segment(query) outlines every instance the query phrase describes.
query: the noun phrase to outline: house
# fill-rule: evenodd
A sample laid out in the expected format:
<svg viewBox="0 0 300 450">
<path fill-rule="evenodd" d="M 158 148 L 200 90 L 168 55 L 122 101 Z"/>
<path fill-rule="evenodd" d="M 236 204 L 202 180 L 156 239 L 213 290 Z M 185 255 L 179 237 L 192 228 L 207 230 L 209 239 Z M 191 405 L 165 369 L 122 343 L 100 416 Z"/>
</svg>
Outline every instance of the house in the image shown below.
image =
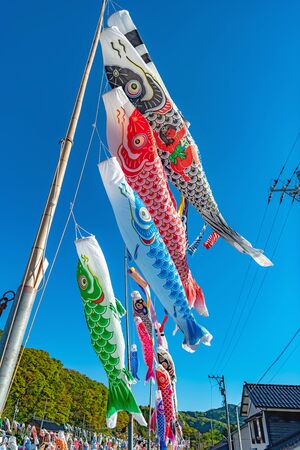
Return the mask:
<svg viewBox="0 0 300 450">
<path fill-rule="evenodd" d="M 243 450 L 247 450 L 252 449 L 251 444 L 251 440 L 248 425 L 249 424 L 245 423 L 240 427 L 241 438 Z M 235 430 L 235 431 L 231 433 L 232 438 L 233 450 L 240 450 L 239 437 L 238 430 Z"/>
<path fill-rule="evenodd" d="M 262 384 L 254 384 L 244 383 L 241 404 L 241 416 L 246 418 L 246 422 L 241 428 L 241 433 L 243 450 L 249 450 L 253 449 L 260 450 L 268 449 L 285 450 L 300 449 L 300 385 L 284 385 Z M 234 450 L 241 450 L 239 444 L 238 432 L 236 430 L 232 435 Z"/>
<path fill-rule="evenodd" d="M 47 420 L 45 420 L 33 418 L 30 422 L 30 424 L 36 426 L 38 433 L 41 428 L 41 427 L 45 429 L 49 432 L 54 432 L 65 431 L 65 427 L 64 425 L 60 425 L 54 422 Z"/>
</svg>

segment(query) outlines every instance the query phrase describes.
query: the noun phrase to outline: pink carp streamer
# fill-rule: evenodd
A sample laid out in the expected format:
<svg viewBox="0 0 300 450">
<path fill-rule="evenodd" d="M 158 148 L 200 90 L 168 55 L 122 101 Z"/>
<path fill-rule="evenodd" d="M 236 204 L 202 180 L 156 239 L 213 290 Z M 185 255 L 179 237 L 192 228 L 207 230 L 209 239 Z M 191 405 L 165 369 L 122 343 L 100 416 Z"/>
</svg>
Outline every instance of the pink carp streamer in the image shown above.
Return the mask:
<svg viewBox="0 0 300 450">
<path fill-rule="evenodd" d="M 172 420 L 173 432 L 168 431 L 174 440 L 173 444 L 175 445 L 183 439 L 182 427 L 178 418 L 178 414 L 176 388 L 176 378 L 175 365 L 172 357 L 168 350 L 168 346 L 164 331 L 164 327 L 169 315 L 166 314 L 161 324 L 158 323 L 154 307 L 151 300 L 150 287 L 146 281 L 134 267 L 130 267 L 128 273 L 143 291 L 146 297 L 148 310 L 150 305 L 151 319 L 155 327 L 157 341 L 156 352 L 156 362 L 160 365 L 168 372 L 170 378 L 172 395 L 173 395 L 173 405 L 175 418 Z M 157 424 L 157 433 L 161 441 L 162 437 L 161 428 L 163 428 L 163 421 L 166 425 L 165 411 L 163 405 L 161 404 L 157 415 L 157 404 L 156 404 L 151 417 L 150 428 L 154 432 Z M 133 291 L 131 295 L 134 301 L 139 301 L 139 299 L 142 301 L 141 305 L 138 309 L 138 314 L 134 311 L 134 317 L 140 317 L 143 322 L 144 316 L 139 314 L 140 310 L 145 308 L 146 306 L 140 295 L 137 291 Z M 159 397 L 162 403 L 162 399 L 161 392 L 157 390 L 156 394 L 159 394 Z M 164 440 L 166 429 L 164 424 L 164 426 Z M 148 322 L 146 320 L 145 326 L 147 329 Z M 171 399 L 167 398 L 167 402 Z M 165 400 L 167 396 L 165 393 Z M 169 395 L 170 390 L 168 390 Z"/>
<path fill-rule="evenodd" d="M 149 336 L 147 329 L 145 325 L 140 317 L 135 317 L 135 321 L 138 334 L 140 340 L 142 345 L 143 358 L 147 367 L 147 371 L 145 380 L 146 382 L 151 379 L 153 380 L 155 379 L 154 366 L 154 359 L 155 359 L 153 346 L 153 342 L 151 336 Z"/>
<path fill-rule="evenodd" d="M 130 267 L 128 271 L 128 272 L 131 277 L 140 287 L 143 291 L 145 295 L 147 300 L 147 304 L 150 309 L 151 320 L 155 329 L 158 345 L 162 345 L 162 341 L 159 322 L 158 323 L 155 311 L 153 304 L 151 300 L 150 287 L 148 283 L 146 281 L 141 275 L 134 267 Z"/>
</svg>

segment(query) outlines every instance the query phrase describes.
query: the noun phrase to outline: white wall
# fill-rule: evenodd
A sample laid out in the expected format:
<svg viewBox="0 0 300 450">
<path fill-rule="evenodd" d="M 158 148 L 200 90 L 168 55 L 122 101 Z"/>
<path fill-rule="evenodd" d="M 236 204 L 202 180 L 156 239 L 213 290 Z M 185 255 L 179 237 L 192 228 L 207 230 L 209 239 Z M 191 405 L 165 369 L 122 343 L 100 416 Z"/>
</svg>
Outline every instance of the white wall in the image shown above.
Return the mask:
<svg viewBox="0 0 300 450">
<path fill-rule="evenodd" d="M 248 425 L 246 425 L 241 428 L 241 437 L 243 450 L 251 450 L 251 441 L 249 432 Z M 234 450 L 241 450 L 240 447 L 239 442 L 239 438 L 237 430 L 232 434 L 233 442 L 233 444 Z"/>
</svg>

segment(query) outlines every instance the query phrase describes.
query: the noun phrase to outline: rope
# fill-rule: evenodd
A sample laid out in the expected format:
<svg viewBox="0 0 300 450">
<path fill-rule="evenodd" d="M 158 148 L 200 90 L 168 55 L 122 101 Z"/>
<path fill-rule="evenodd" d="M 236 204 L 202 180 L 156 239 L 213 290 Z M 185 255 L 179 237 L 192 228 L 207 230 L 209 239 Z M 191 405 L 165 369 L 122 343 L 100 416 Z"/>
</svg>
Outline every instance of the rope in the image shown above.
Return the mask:
<svg viewBox="0 0 300 450">
<path fill-rule="evenodd" d="M 17 299 L 15 303 L 13 316 L 8 331 L 0 360 L 0 368 L 2 365 L 7 346 L 9 341 L 14 324 L 16 316 L 22 296 L 25 286 L 26 281 L 28 280 L 29 270 L 33 258 L 34 252 L 31 253 L 22 282 L 20 288 Z M 46 233 L 45 247 L 40 259 L 37 261 L 36 265 L 33 270 L 32 275 L 34 274 L 36 270 L 40 265 L 43 260 L 44 260 L 47 247 L 48 240 L 50 227 L 50 221 L 48 227 Z M 56 187 L 56 178 L 60 168 L 60 161 L 59 161 L 56 168 L 53 181 Z M 41 229 L 42 221 L 40 221 L 37 233 L 38 236 Z M 63 141 L 61 141 L 60 154 L 63 146 Z M 44 282 L 44 272 L 42 267 L 43 275 L 43 284 Z M 36 244 L 36 238 L 33 245 L 34 247 Z M 52 215 L 52 207 L 51 209 L 51 217 Z"/>
<path fill-rule="evenodd" d="M 120 10 L 125 9 L 114 0 L 110 0 L 111 3 L 114 9 L 116 10 L 116 8 L 119 8 Z"/>
<path fill-rule="evenodd" d="M 207 225 L 205 222 L 201 230 L 199 235 L 196 238 L 191 245 L 188 246 L 187 251 L 191 256 L 193 256 L 197 250 L 203 237 L 204 233 L 206 229 Z"/>
<path fill-rule="evenodd" d="M 96 124 L 99 116 L 99 112 L 102 90 L 103 86 L 104 72 L 104 66 L 103 68 L 102 75 L 96 109 L 94 122 L 92 128 L 92 130 L 87 149 L 77 184 L 69 212 L 63 229 L 61 235 L 59 242 L 54 255 L 52 263 L 49 269 L 48 275 L 46 279 L 31 322 L 25 341 L 20 353 L 14 372 L 8 391 L 7 398 L 8 396 L 15 378 L 23 355 L 29 339 L 37 314 L 45 293 L 47 286 L 55 264 L 71 217 L 74 216 L 73 210 L 76 202 L 84 171 L 90 151 L 96 129 Z M 48 239 L 49 231 L 47 234 L 47 241 Z M 27 269 L 26 273 L 29 271 Z M 21 297 L 21 293 L 19 297 Z"/>
<path fill-rule="evenodd" d="M 73 206 L 71 202 L 70 206 L 71 212 L 71 217 L 73 218 L 75 230 L 75 236 L 77 241 L 78 239 L 78 234 L 81 240 L 82 239 L 85 237 L 81 232 L 81 229 L 87 236 L 91 236 L 93 235 L 77 223 L 74 212 L 73 211 Z"/>
<path fill-rule="evenodd" d="M 113 0 L 109 0 L 110 5 L 111 3 L 112 9 L 116 12 L 117 11 L 116 7 L 112 1 Z"/>
<path fill-rule="evenodd" d="M 0 297 L 0 317 L 1 317 L 4 310 L 6 310 L 8 303 L 14 300 L 15 298 L 15 292 L 10 290 L 8 291 L 6 291 L 3 295 L 1 299 Z"/>
<path fill-rule="evenodd" d="M 9 290 L 5 292 L 4 292 L 3 296 L 0 298 L 0 302 L 3 301 L 7 302 L 7 303 L 14 300 L 15 299 L 15 295 L 16 295 L 14 291 L 10 290 Z"/>
<path fill-rule="evenodd" d="M 107 159 L 111 157 L 109 150 L 102 140 L 99 132 L 97 127 L 95 127 L 96 133 L 100 144 L 100 148 L 102 147 L 103 150 Z M 100 161 L 100 151 L 99 153 L 99 163 Z"/>
</svg>

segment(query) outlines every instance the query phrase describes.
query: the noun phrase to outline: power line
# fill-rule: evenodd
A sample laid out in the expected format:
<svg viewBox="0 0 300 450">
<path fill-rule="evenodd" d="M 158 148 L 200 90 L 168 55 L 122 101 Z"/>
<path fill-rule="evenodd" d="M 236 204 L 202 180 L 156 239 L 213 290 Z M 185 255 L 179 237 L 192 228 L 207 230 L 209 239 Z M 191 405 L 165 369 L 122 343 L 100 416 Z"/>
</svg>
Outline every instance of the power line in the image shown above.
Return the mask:
<svg viewBox="0 0 300 450">
<path fill-rule="evenodd" d="M 241 328 L 237 338 L 231 351 L 226 361 L 221 370 L 223 371 L 227 365 L 231 358 L 245 330 L 251 315 L 253 311 L 258 299 L 264 284 L 266 278 L 269 272 L 265 271 L 262 279 L 251 305 L 246 318 Z M 282 236 L 290 214 L 292 206 L 292 202 L 287 214 L 284 222 L 280 231 L 279 236 L 276 243 L 271 256 L 271 259 L 273 259 L 277 250 L 280 241 Z M 247 305 L 247 301 L 250 297 L 258 272 L 258 268 L 256 271 L 251 285 L 244 305 Z M 236 328 L 237 329 L 241 321 L 239 321 Z M 267 241 L 268 242 L 270 236 L 270 232 Z M 277 213 L 279 209 L 278 207 Z M 241 314 L 240 317 L 241 319 Z M 231 341 L 232 342 L 233 338 Z"/>
<path fill-rule="evenodd" d="M 277 193 L 281 193 L 279 203 L 282 203 L 283 200 L 285 195 L 289 196 L 294 200 L 300 201 L 300 177 L 299 164 L 298 164 L 290 177 L 282 186 L 277 187 L 278 182 L 275 180 L 273 185 L 270 188 L 270 192 L 268 200 L 268 202 L 270 202 L 274 192 Z M 296 183 L 294 186 L 290 187 L 290 185 L 295 175 L 296 175 Z"/>
<path fill-rule="evenodd" d="M 269 381 L 270 384 L 273 380 L 278 374 L 282 369 L 288 361 L 293 355 L 300 346 L 300 340 L 297 345 L 296 345 L 292 351 L 283 362 L 275 373 L 271 378 Z"/>
<path fill-rule="evenodd" d="M 297 336 L 300 332 L 300 327 L 299 327 L 293 336 L 285 346 L 283 349 L 275 359 L 270 365 L 259 379 L 256 384 L 256 385 L 260 383 L 262 380 L 267 374 L 275 364 L 276 364 L 286 351 Z"/>
<path fill-rule="evenodd" d="M 288 187 L 294 174 L 292 176 L 288 181 L 282 188 L 278 189 L 276 189 L 276 188 L 285 169 L 285 167 L 293 152 L 296 146 L 300 136 L 300 132 L 298 132 L 294 141 L 289 151 L 285 161 L 278 176 L 274 181 L 272 186 L 270 187 L 270 191 L 268 199 L 268 204 L 270 203 L 272 196 L 273 192 L 277 191 L 282 192 L 281 198 L 280 199 L 280 203 L 281 203 Z M 299 192 L 299 186 L 292 190 L 292 196 L 295 195 L 295 199 Z M 293 173 L 297 172 L 297 167 Z M 290 195 L 289 193 L 287 192 Z"/>
<path fill-rule="evenodd" d="M 270 365 L 264 373 L 255 384 L 255 386 L 254 384 L 250 390 L 249 389 L 248 395 L 252 392 L 263 379 L 271 369 L 280 359 L 292 343 L 300 332 L 300 328 L 299 327 L 290 340 L 285 346 L 283 349 L 275 359 Z M 299 346 L 300 344 L 300 342 L 299 342 L 296 347 L 287 359 L 289 359 L 289 358 Z M 241 402 L 237 405 L 241 406 Z M 273 377 L 270 381 L 275 377 L 273 375 Z"/>
<path fill-rule="evenodd" d="M 221 364 L 226 355 L 231 344 L 234 336 L 234 331 L 229 343 L 226 347 L 225 353 L 223 352 L 223 348 L 227 342 L 229 336 L 232 330 L 232 325 L 236 316 L 244 290 L 248 276 L 250 271 L 252 260 L 250 260 L 247 267 L 241 286 L 237 300 L 229 323 L 226 331 L 224 339 L 222 343 L 222 347 L 221 347 L 211 370 L 213 371 L 217 366 Z M 260 225 L 255 241 L 255 245 L 257 243 L 260 237 L 263 227 L 267 215 L 268 209 L 268 204 L 265 207 L 263 216 Z M 242 315 L 247 303 L 244 303 L 243 311 L 241 313 Z M 239 318 L 238 321 L 239 323 Z M 221 356 L 221 361 L 220 359 Z"/>
<path fill-rule="evenodd" d="M 247 302 L 253 289 L 258 273 L 258 268 L 257 268 L 252 280 L 246 299 L 243 303 L 242 308 L 238 317 L 236 325 L 232 331 L 232 326 L 236 317 L 242 296 L 250 270 L 251 264 L 250 260 L 241 285 L 241 288 L 232 314 L 225 335 L 222 345 L 214 362 L 212 368 L 212 370 L 220 366 L 225 359 L 233 342 L 236 335 L 237 335 L 238 329 L 247 306 L 248 302 Z M 276 180 L 274 180 L 274 184 L 277 184 L 297 144 L 300 137 L 300 132 L 298 132 L 294 141 L 288 153 L 283 166 Z M 279 213 L 280 203 L 279 203 L 274 217 L 264 247 L 265 251 L 266 250 L 274 228 Z M 261 234 L 267 213 L 269 200 L 264 212 L 264 213 L 255 242 L 256 245 Z M 290 180 L 292 179 L 300 164 L 298 164 Z M 231 331 L 232 333 L 229 342 L 228 341 Z M 265 274 L 262 285 L 266 276 Z M 225 351 L 222 350 L 225 346 Z M 251 311 L 254 310 L 252 306 Z M 292 199 L 295 200 L 296 196 Z M 230 355 L 234 352 L 232 351 Z M 228 343 L 228 345 L 224 345 Z M 225 365 L 227 365 L 226 361 Z"/>
<path fill-rule="evenodd" d="M 252 261 L 249 261 L 248 267 L 245 276 L 243 280 L 241 289 L 235 307 L 234 311 L 227 330 L 223 344 L 224 346 L 225 341 L 231 330 L 233 330 L 228 344 L 223 354 L 220 349 L 218 360 L 221 354 L 221 359 L 219 360 L 218 367 L 219 367 L 223 364 L 225 359 L 226 362 L 223 366 L 221 371 L 223 371 L 228 362 L 226 359 L 227 356 L 233 343 L 234 343 L 233 349 L 230 354 L 228 359 L 230 359 L 237 345 L 238 341 L 234 342 L 236 337 L 244 314 L 248 305 L 248 301 L 254 287 L 258 274 L 259 269 L 260 268 L 256 267 L 250 286 L 248 293 L 242 304 L 240 312 L 237 319 L 236 324 L 232 329 L 233 318 L 235 317 L 238 310 L 244 289 L 251 266 Z M 266 240 L 264 247 L 266 250 L 277 219 L 279 211 L 280 203 L 277 208 L 276 212 L 273 218 L 269 233 Z M 262 226 L 266 217 L 267 209 L 266 205 L 265 211 L 257 237 L 255 241 L 257 244 L 257 242 L 262 230 Z M 217 366 L 215 362 L 214 367 Z"/>
</svg>

